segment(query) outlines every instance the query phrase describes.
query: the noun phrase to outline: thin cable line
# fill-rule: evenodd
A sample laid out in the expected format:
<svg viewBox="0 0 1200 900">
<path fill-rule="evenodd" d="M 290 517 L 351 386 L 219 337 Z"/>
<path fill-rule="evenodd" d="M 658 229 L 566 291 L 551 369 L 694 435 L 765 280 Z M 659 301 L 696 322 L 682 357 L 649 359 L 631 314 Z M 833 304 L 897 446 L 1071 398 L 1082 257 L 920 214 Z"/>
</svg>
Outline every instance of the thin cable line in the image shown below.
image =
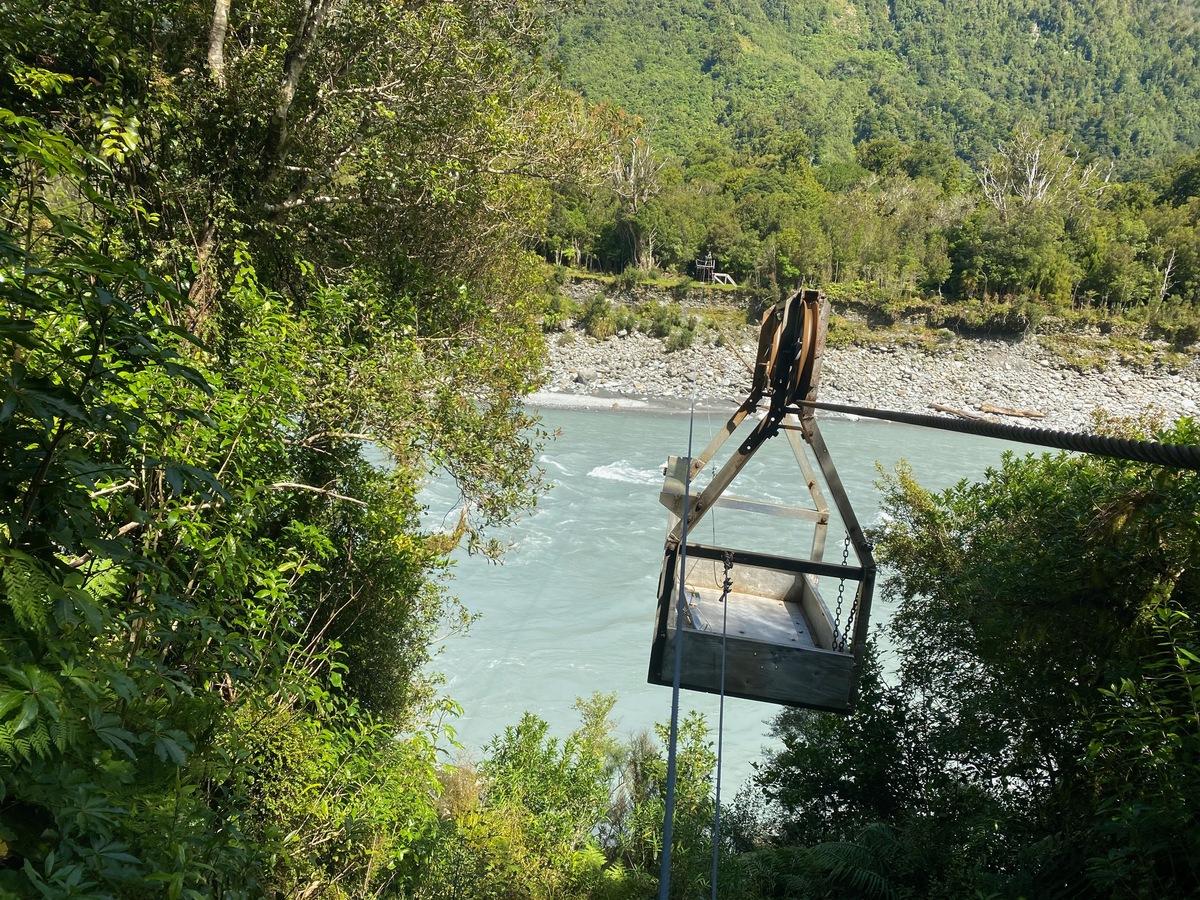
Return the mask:
<svg viewBox="0 0 1200 900">
<path fill-rule="evenodd" d="M 694 372 L 689 423 L 688 445 L 685 474 L 684 497 L 678 571 L 679 583 L 675 628 L 675 663 L 672 684 L 672 700 L 668 750 L 667 780 L 665 802 L 663 834 L 663 849 L 660 868 L 659 900 L 669 900 L 674 811 L 675 807 L 675 789 L 677 773 L 677 749 L 683 631 L 682 625 L 686 607 L 685 592 L 686 568 L 686 556 L 690 503 L 691 468 L 698 373 Z"/>
<path fill-rule="evenodd" d="M 724 598 L 723 611 L 720 677 L 720 692 L 718 726 L 716 766 L 714 820 L 712 854 L 711 895 L 712 900 L 717 900 L 718 871 L 719 855 L 723 743 L 726 677 L 727 623 L 730 600 L 729 595 L 729 570 L 726 570 L 723 591 Z M 731 559 L 731 555 L 727 555 L 727 560 Z"/>
</svg>

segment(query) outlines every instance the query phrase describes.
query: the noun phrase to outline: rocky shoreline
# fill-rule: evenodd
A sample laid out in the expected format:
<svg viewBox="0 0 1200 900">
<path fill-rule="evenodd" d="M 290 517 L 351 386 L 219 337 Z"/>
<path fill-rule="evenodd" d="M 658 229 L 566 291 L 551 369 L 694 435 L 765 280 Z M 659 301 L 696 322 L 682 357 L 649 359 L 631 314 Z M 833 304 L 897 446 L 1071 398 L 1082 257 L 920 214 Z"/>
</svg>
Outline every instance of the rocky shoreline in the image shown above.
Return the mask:
<svg viewBox="0 0 1200 900">
<path fill-rule="evenodd" d="M 959 339 L 932 353 L 912 348 L 889 345 L 827 349 L 819 395 L 825 402 L 929 413 L 938 405 L 998 422 L 1074 431 L 1089 430 L 1095 409 L 1125 418 L 1158 411 L 1167 420 L 1200 414 L 1200 358 L 1196 358 L 1181 372 L 1136 369 L 1115 363 L 1102 372 L 1081 373 L 1070 368 L 1031 337 L 1018 342 Z M 572 330 L 550 338 L 550 363 L 546 386 L 529 400 L 534 406 L 685 409 L 694 392 L 699 405 L 706 408 L 728 408 L 744 399 L 756 346 L 754 332 L 749 328 L 729 345 L 696 345 L 686 350 L 666 354 L 662 341 L 637 332 L 598 341 Z M 987 412 L 991 407 L 1042 414 L 1039 418 Z"/>
</svg>

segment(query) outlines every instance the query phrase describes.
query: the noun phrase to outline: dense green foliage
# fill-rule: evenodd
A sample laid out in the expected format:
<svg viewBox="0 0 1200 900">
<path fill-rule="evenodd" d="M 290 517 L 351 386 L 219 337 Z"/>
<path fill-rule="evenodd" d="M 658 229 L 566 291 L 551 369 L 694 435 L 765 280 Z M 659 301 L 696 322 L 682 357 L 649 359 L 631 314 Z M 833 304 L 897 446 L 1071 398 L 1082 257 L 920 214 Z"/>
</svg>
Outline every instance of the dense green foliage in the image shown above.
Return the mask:
<svg viewBox="0 0 1200 900">
<path fill-rule="evenodd" d="M 664 753 L 647 733 L 636 734 L 623 744 L 613 737 L 614 724 L 609 717 L 616 695 L 597 695 L 578 703 L 582 725 L 564 741 L 549 736 L 546 722 L 529 713 L 490 744 L 479 770 L 463 764 L 448 777 L 443 799 L 443 815 L 431 854 L 430 874 L 416 896 L 461 900 L 583 898 L 630 900 L 651 896 L 656 891 L 662 842 L 666 764 Z M 713 811 L 712 776 L 715 759 L 702 717 L 692 714 L 681 723 L 678 747 L 678 778 L 671 897 L 691 898 L 707 887 L 710 877 L 709 836 Z M 659 736 L 665 740 L 666 728 L 659 726 Z"/>
<path fill-rule="evenodd" d="M 542 375 L 543 274 L 532 243 L 557 262 L 599 263 L 630 287 L 655 266 L 681 271 L 704 250 L 769 294 L 800 281 L 835 281 L 830 294 L 902 313 L 918 297 L 952 297 L 977 307 L 942 312 L 980 322 L 998 299 L 1006 316 L 1087 303 L 1138 310 L 1182 346 L 1197 338 L 1188 316 L 1200 298 L 1200 156 L 1181 153 L 1196 139 L 1190 12 L 1174 4 L 1024 9 L 823 4 L 594 5 L 561 18 L 557 47 L 570 79 L 656 122 L 649 136 L 621 112 L 589 110 L 545 74 L 539 2 L 40 2 L 12 0 L 0 9 L 0 725 L 0 895 L 22 897 L 646 897 L 660 860 L 666 761 L 650 737 L 613 740 L 610 696 L 581 702 L 582 727 L 560 742 L 532 715 L 497 737 L 477 767 L 438 760 L 440 702 L 426 669 L 434 632 L 464 621 L 437 581 L 448 552 L 462 540 L 487 552 L 492 530 L 537 497 L 536 424 L 519 405 Z M 1092 460 L 1011 461 L 986 484 L 930 497 L 903 476 L 888 489 L 892 519 L 881 545 L 897 571 L 899 687 L 872 670 L 858 718 L 783 717 L 786 748 L 763 768 L 771 842 L 743 815 L 726 849 L 729 894 L 802 897 L 840 888 L 921 896 L 1082 886 L 1097 895 L 1184 895 L 1196 885 L 1196 478 Z M 702 720 L 683 724 L 672 896 L 692 897 L 706 888 L 713 757 Z M 637 326 L 682 349 L 699 331 L 677 305 L 615 308 L 602 297 L 575 311 L 553 300 L 545 325 L 575 313 L 596 337 Z M 451 535 L 422 534 L 416 490 L 435 467 L 458 481 L 463 513 Z M 624 33 L 643 48 L 629 67 L 569 52 Z M 597 72 L 644 76 L 607 95 Z M 580 182 L 607 166 L 603 189 Z M 669 54 L 648 35 L 673 35 Z"/>
<path fill-rule="evenodd" d="M 833 190 L 821 183 L 821 172 L 806 162 L 785 163 L 707 143 L 686 159 L 650 165 L 646 173 L 654 185 L 635 213 L 604 186 L 589 193 L 563 192 L 558 196 L 543 251 L 550 257 L 619 273 L 618 283 L 639 267 L 694 274 L 693 261 L 709 252 L 740 281 L 772 297 L 804 283 L 823 285 L 837 308 L 858 307 L 882 323 L 917 316 L 933 327 L 1018 334 L 1036 327 L 1043 318 L 1109 320 L 1124 330 L 1165 339 L 1183 349 L 1197 341 L 1200 304 L 1200 207 L 1195 176 L 1200 156 L 1191 155 L 1150 182 L 1116 182 L 1103 162 L 1084 163 L 1062 139 L 1020 129 L 972 171 L 953 159 L 942 182 L 907 166 L 914 150 L 897 142 L 860 145 L 862 160 L 877 171 L 862 171 L 851 184 Z"/>
<path fill-rule="evenodd" d="M 596 102 L 613 102 L 646 120 L 663 148 L 684 154 L 709 137 L 744 150 L 816 160 L 818 165 L 854 162 L 856 144 L 893 138 L 935 157 L 942 148 L 967 159 L 982 159 L 1021 122 L 1033 122 L 1039 130 L 1063 133 L 1090 152 L 1112 155 L 1134 167 L 1137 160 L 1187 152 L 1200 143 L 1200 31 L 1195 7 L 1166 0 L 1142 2 L 1014 0 L 1004 3 L 928 0 L 803 2 L 799 0 L 591 0 L 558 19 L 554 48 L 569 84 Z"/>
<path fill-rule="evenodd" d="M 425 672 L 433 632 L 458 620 L 435 578 L 459 538 L 486 548 L 486 530 L 534 498 L 536 430 L 517 402 L 541 377 L 537 261 L 528 253 L 544 198 L 529 176 L 586 171 L 593 146 L 584 109 L 539 74 L 537 6 L 506 3 L 124 3 L 17 2 L 0 9 L 0 322 L 3 335 L 0 485 L 0 894 L 25 897 L 374 896 L 417 886 L 438 827 L 433 689 Z M 416 490 L 435 465 L 456 478 L 464 498 L 460 528 L 448 537 L 421 534 Z M 369 442 L 396 462 L 382 469 L 363 458 Z"/>
<path fill-rule="evenodd" d="M 894 141 L 859 145 L 860 157 L 869 167 L 835 190 L 822 183 L 822 171 L 803 160 L 789 162 L 708 143 L 681 160 L 644 164 L 649 185 L 637 210 L 620 202 L 612 188 L 559 193 L 543 247 L 548 257 L 614 272 L 660 269 L 684 275 L 695 272 L 693 261 L 711 251 L 721 267 L 741 281 L 775 295 L 803 283 L 824 285 L 836 307 L 854 304 L 889 322 L 903 316 L 923 316 L 932 326 L 1021 333 L 1048 315 L 1126 319 L 1130 326 L 1184 347 L 1196 341 L 1200 290 L 1200 199 L 1196 197 L 1198 156 L 1189 156 L 1151 181 L 1114 181 L 1109 167 L 1100 161 L 1085 163 L 1062 139 L 1021 128 L 975 167 L 950 158 L 936 179 L 912 164 L 914 148 Z"/>
<path fill-rule="evenodd" d="M 642 118 L 642 126 L 615 149 L 606 186 L 594 191 L 560 188 L 542 248 L 548 260 L 617 274 L 631 268 L 697 275 L 693 262 L 709 252 L 735 280 L 781 294 L 803 283 L 835 286 L 835 301 L 865 307 L 884 319 L 922 315 L 933 326 L 1020 334 L 1048 315 L 1071 318 L 1080 308 L 1128 322 L 1120 326 L 1185 347 L 1196 341 L 1200 288 L 1196 148 L 1200 140 L 1200 90 L 1193 65 L 1200 26 L 1194 9 L 1166 2 L 1120 6 L 1107 3 L 812 3 L 699 0 L 669 4 L 590 3 L 559 19 L 554 46 L 567 82 L 595 100 L 618 103 Z"/>
<path fill-rule="evenodd" d="M 889 634 L 896 646 L 897 670 L 885 679 L 877 665 L 869 670 L 859 713 L 846 720 L 804 712 L 784 712 L 776 722 L 785 746 L 761 768 L 758 781 L 771 800 L 779 849 L 760 851 L 756 860 L 772 878 L 784 862 L 813 851 L 786 849 L 839 841 L 843 865 L 826 870 L 827 883 L 857 883 L 853 896 L 1190 897 L 1200 885 L 1197 809 L 1200 801 L 1200 632 L 1200 590 L 1197 474 L 1093 458 L 1060 456 L 1009 458 L 977 486 L 964 483 L 935 496 L 918 487 L 904 468 L 886 484 L 887 523 L 879 536 L 880 554 L 892 569 L 886 594 L 899 603 Z M 1185 419 L 1159 437 L 1188 444 L 1200 439 L 1195 423 Z M 767 896 L 809 896 L 806 890 Z"/>
</svg>

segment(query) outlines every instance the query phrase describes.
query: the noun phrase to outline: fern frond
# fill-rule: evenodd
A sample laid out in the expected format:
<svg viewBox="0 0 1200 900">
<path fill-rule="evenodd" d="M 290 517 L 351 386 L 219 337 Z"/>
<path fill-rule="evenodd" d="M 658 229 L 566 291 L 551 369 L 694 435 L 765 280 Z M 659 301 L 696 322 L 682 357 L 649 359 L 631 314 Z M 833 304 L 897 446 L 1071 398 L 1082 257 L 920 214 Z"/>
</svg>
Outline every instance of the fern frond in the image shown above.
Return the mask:
<svg viewBox="0 0 1200 900">
<path fill-rule="evenodd" d="M 17 736 L 15 728 L 16 723 L 14 719 L 7 722 L 0 723 L 0 752 L 6 755 L 12 759 L 16 759 L 19 755 L 15 750 L 15 744 L 17 740 Z"/>
<path fill-rule="evenodd" d="M 867 848 L 857 843 L 833 842 L 813 846 L 810 852 L 812 860 L 827 872 L 827 882 L 852 888 L 861 895 L 882 898 L 889 900 L 894 894 L 890 881 L 883 871 L 885 867 L 879 858 Z"/>
<path fill-rule="evenodd" d="M 48 634 L 50 623 L 51 593 L 54 586 L 52 581 L 34 565 L 25 560 L 9 556 L 3 563 L 3 582 L 5 590 L 5 599 L 21 625 L 40 634 Z"/>
<path fill-rule="evenodd" d="M 64 752 L 69 744 L 73 743 L 75 735 L 75 728 L 61 718 L 60 719 L 52 721 L 50 727 L 52 734 L 54 745 L 60 752 Z"/>
<path fill-rule="evenodd" d="M 39 718 L 29 735 L 29 742 L 32 748 L 40 758 L 48 758 L 51 754 L 51 748 L 52 744 L 50 732 L 44 720 Z"/>
<path fill-rule="evenodd" d="M 15 762 L 19 761 L 32 762 L 32 745 L 29 741 L 29 732 L 17 733 L 17 719 L 11 719 L 6 722 L 0 722 L 0 752 Z"/>
</svg>

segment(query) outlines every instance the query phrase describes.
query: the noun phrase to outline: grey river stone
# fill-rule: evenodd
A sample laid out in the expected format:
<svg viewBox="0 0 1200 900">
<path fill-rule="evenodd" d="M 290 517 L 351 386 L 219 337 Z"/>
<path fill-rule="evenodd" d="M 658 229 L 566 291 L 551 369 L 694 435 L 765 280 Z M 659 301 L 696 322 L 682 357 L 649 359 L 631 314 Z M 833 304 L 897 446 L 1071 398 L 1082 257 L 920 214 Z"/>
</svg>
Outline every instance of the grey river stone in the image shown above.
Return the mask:
<svg viewBox="0 0 1200 900">
<path fill-rule="evenodd" d="M 1070 368 L 1031 338 L 1016 342 L 958 339 L 934 352 L 892 345 L 826 349 L 819 399 L 829 402 L 928 413 L 935 404 L 983 415 L 990 420 L 1066 430 L 1090 430 L 1097 409 L 1119 417 L 1137 417 L 1151 412 L 1167 420 L 1194 414 L 1200 402 L 1200 358 L 1194 358 L 1182 373 L 1128 367 L 1116 362 L 1104 371 L 1081 373 Z M 549 336 L 550 362 L 546 384 L 535 397 L 546 405 L 592 407 L 599 405 L 583 398 L 612 401 L 605 406 L 637 405 L 695 399 L 702 404 L 722 406 L 743 400 L 749 383 L 748 366 L 753 360 L 752 344 L 742 335 L 737 353 L 727 345 L 697 344 L 687 350 L 665 353 L 663 341 L 638 332 L 598 341 L 575 331 Z M 979 412 L 984 405 L 1044 413 L 1041 420 Z"/>
</svg>

